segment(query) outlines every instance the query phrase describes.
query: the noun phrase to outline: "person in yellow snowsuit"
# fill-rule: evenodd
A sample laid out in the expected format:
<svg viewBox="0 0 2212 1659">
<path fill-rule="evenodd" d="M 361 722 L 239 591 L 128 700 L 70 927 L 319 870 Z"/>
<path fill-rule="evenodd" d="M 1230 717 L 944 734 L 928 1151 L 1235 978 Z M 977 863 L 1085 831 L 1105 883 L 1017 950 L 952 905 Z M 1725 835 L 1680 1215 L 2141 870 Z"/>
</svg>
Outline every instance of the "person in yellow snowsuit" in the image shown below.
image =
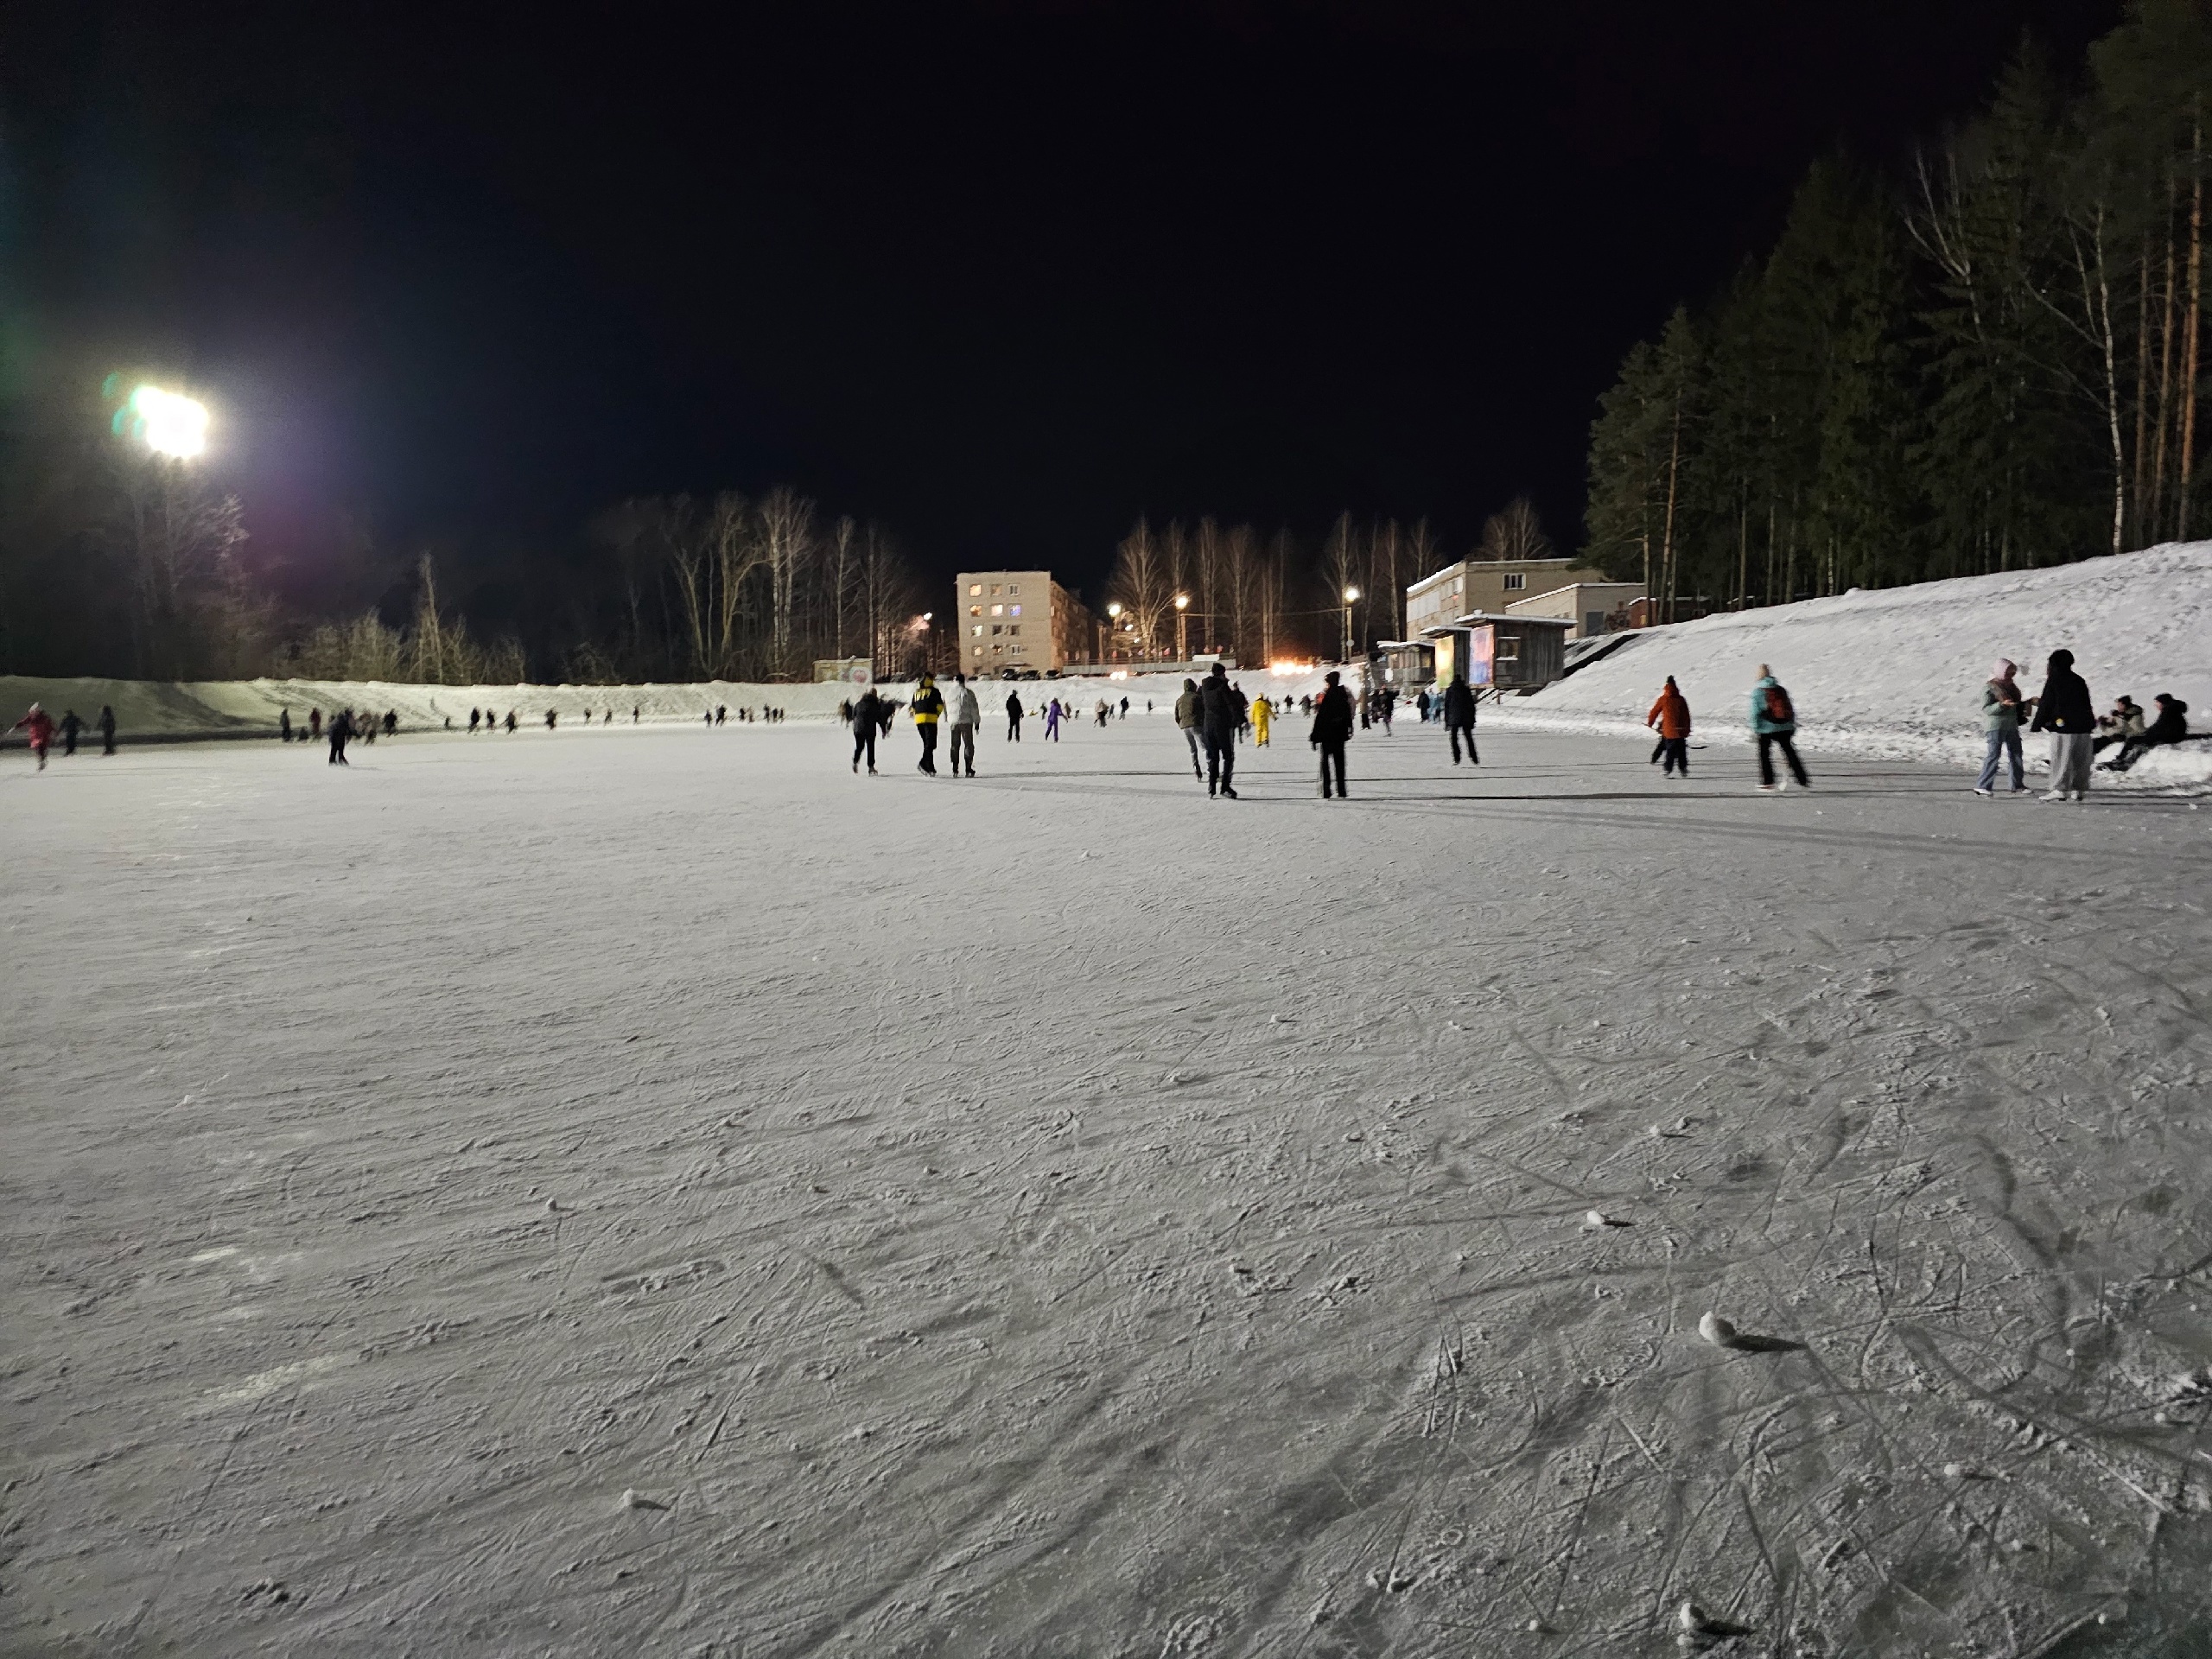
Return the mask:
<svg viewBox="0 0 2212 1659">
<path fill-rule="evenodd" d="M 1269 735 L 1272 709 L 1269 699 L 1262 696 L 1253 702 L 1250 711 L 1254 727 L 1255 747 L 1266 747 L 1269 745 Z"/>
</svg>

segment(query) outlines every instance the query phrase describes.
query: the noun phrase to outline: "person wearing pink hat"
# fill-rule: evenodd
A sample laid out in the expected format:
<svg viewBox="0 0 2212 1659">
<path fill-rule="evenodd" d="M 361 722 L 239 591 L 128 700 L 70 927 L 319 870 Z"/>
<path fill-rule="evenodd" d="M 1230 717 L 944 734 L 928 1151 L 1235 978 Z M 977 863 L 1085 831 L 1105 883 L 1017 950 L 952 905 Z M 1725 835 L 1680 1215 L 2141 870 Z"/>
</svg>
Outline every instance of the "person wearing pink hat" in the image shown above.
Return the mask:
<svg viewBox="0 0 2212 1659">
<path fill-rule="evenodd" d="M 2025 789 L 2019 726 L 2025 709 L 2023 696 L 2015 680 L 2016 664 L 2009 659 L 1999 659 L 1981 696 L 1981 713 L 1986 743 L 1986 758 L 1974 792 L 1985 798 L 1993 795 L 2001 759 L 2010 758 L 2011 793 L 2023 793 Z"/>
</svg>

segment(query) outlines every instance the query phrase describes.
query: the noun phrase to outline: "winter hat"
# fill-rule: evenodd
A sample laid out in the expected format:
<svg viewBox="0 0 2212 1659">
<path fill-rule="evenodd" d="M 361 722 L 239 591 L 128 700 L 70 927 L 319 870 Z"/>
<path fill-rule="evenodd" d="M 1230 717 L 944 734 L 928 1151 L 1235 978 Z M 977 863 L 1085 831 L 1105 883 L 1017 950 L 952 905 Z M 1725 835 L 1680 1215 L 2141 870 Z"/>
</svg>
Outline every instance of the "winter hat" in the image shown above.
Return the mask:
<svg viewBox="0 0 2212 1659">
<path fill-rule="evenodd" d="M 2000 658 L 1995 663 L 1993 678 L 1999 681 L 2010 681 L 2016 671 L 2017 665 L 2010 659 Z"/>
<path fill-rule="evenodd" d="M 2070 669 L 2075 660 L 2070 650 L 2061 648 L 2051 653 L 2048 660 L 2050 670 L 2056 671 Z"/>
</svg>

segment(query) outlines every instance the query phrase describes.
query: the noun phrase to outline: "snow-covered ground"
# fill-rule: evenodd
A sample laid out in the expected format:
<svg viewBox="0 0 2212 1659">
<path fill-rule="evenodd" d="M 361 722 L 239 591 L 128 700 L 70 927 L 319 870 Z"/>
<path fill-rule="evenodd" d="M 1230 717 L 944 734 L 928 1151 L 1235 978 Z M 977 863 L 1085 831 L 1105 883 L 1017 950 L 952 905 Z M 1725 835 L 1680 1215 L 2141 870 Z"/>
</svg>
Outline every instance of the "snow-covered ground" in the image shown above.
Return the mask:
<svg viewBox="0 0 2212 1659">
<path fill-rule="evenodd" d="M 402 738 L 333 770 L 316 747 L 233 744 L 0 765 L 8 985 L 1 1216 L 0 1650 L 9 1654 L 1511 1655 L 1674 1652 L 1681 1599 L 1759 1631 L 1736 1652 L 1885 1653 L 2180 1652 L 2211 1611 L 2208 1446 L 2212 809 L 2143 793 L 2066 808 L 1968 796 L 1957 773 L 1808 748 L 1815 791 L 1755 797 L 1740 750 L 1700 753 L 1690 783 L 1662 782 L 1639 741 L 1485 731 L 1483 771 L 1451 768 L 1434 727 L 1354 741 L 1350 803 L 1314 799 L 1302 741 L 1243 753 L 1241 802 L 1205 800 L 1165 709 L 1052 746 L 986 733 L 978 779 L 919 779 L 904 722 L 871 780 L 823 723 Z M 1764 1342 L 1722 1349 L 1696 1334 L 1708 1310 Z"/>
<path fill-rule="evenodd" d="M 1504 703 L 1499 718 L 1522 727 L 1618 732 L 1637 729 L 1668 674 L 1678 677 L 1704 740 L 1744 743 L 1750 690 L 1764 661 L 1790 690 L 1808 741 L 1866 754 L 1978 763 L 1982 753 L 1978 698 L 1998 657 L 2016 660 L 2024 690 L 2037 690 L 2050 652 L 2069 648 L 2101 714 L 2125 693 L 2153 715 L 2153 696 L 2168 691 L 2188 702 L 2192 730 L 2212 730 L 2212 542 L 2196 542 L 2026 572 L 1933 582 L 1714 616 L 1631 636 L 1616 651 L 1534 696 Z M 2152 752 L 2126 777 L 2100 774 L 2099 784 L 2131 787 L 2200 787 L 2212 783 L 2212 743 Z M 2032 763 L 2043 767 L 2047 739 L 2027 739 Z"/>
</svg>

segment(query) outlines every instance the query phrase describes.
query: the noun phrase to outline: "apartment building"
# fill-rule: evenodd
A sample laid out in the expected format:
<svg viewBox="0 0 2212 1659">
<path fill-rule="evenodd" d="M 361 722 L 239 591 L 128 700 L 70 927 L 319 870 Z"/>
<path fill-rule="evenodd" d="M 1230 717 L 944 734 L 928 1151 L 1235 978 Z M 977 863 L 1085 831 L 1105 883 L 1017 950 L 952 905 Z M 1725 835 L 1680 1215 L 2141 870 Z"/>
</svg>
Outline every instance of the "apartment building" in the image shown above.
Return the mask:
<svg viewBox="0 0 2212 1659">
<path fill-rule="evenodd" d="M 955 618 L 957 623 L 958 664 L 969 676 L 996 677 L 1007 670 L 1054 671 L 1067 663 L 1089 660 L 1094 651 L 1091 617 L 1087 608 L 1046 570 L 999 570 L 963 573 L 957 577 Z"/>
</svg>

